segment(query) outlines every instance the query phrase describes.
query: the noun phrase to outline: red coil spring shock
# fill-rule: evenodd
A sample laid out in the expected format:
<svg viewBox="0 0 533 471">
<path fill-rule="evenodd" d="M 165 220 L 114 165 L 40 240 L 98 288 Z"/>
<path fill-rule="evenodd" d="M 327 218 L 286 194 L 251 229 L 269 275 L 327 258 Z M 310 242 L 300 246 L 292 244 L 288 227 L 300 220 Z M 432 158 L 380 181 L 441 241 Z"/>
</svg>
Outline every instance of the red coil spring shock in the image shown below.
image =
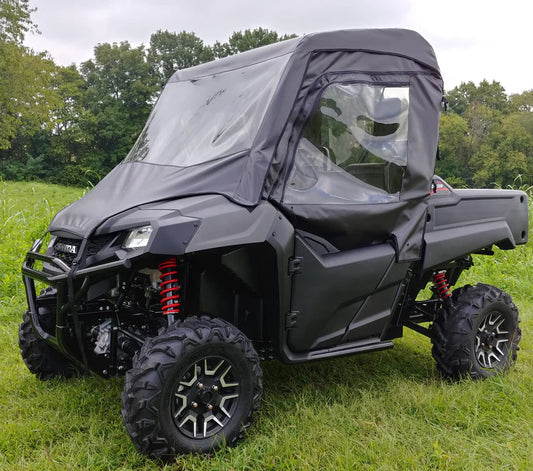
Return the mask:
<svg viewBox="0 0 533 471">
<path fill-rule="evenodd" d="M 178 314 L 180 311 L 179 293 L 180 287 L 178 278 L 177 263 L 176 258 L 169 258 L 169 259 L 159 264 L 161 294 L 161 303 L 163 314 Z"/>
<path fill-rule="evenodd" d="M 444 300 L 452 296 L 451 291 L 450 293 L 449 285 L 447 280 L 445 271 L 441 271 L 433 274 L 433 282 L 436 288 L 441 299 Z"/>
</svg>

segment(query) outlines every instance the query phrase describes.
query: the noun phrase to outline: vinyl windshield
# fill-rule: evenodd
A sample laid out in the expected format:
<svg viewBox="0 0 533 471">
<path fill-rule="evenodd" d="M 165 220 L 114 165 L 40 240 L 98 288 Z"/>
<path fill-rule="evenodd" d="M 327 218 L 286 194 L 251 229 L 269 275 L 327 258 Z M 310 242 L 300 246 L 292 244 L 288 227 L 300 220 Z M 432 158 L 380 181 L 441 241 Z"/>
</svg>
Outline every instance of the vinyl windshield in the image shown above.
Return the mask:
<svg viewBox="0 0 533 471">
<path fill-rule="evenodd" d="M 140 161 L 163 165 L 187 167 L 243 152 L 251 147 L 287 60 L 286 55 L 244 67 L 185 81 L 170 81 L 164 89 L 136 143 L 126 158 L 125 162 Z"/>
</svg>

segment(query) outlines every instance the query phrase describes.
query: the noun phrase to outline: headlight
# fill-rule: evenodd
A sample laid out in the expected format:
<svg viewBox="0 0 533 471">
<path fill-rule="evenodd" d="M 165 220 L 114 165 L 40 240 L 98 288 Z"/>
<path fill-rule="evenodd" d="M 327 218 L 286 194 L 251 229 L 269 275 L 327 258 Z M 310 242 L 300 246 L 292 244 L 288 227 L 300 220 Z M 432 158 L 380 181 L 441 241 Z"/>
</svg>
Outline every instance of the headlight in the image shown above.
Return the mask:
<svg viewBox="0 0 533 471">
<path fill-rule="evenodd" d="M 122 246 L 124 248 L 141 248 L 147 246 L 151 235 L 153 231 L 152 225 L 148 225 L 142 227 L 136 228 L 130 231 L 124 242 Z"/>
</svg>

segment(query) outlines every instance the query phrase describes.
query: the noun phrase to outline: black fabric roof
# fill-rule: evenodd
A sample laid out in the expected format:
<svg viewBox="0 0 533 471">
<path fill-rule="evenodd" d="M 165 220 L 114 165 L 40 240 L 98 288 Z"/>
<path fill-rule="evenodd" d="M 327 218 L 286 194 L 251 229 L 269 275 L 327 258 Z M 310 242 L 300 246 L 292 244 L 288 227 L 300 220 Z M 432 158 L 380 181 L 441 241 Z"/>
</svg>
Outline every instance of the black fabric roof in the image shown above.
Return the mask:
<svg viewBox="0 0 533 471">
<path fill-rule="evenodd" d="M 353 29 L 314 33 L 244 52 L 215 61 L 178 71 L 171 77 L 170 81 L 176 81 L 189 80 L 242 67 L 257 62 L 265 61 L 284 54 L 302 54 L 317 51 L 360 51 L 381 54 L 395 55 L 411 59 L 434 71 L 439 73 L 439 67 L 432 47 L 420 34 L 414 31 L 405 29 Z"/>
</svg>

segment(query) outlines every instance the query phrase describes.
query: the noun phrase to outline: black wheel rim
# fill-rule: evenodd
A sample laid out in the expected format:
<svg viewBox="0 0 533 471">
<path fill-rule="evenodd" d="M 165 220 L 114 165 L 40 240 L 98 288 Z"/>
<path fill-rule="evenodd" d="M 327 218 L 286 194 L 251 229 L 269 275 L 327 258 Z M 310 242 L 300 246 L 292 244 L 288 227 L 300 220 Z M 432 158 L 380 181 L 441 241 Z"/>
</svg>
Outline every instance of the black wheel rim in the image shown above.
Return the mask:
<svg viewBox="0 0 533 471">
<path fill-rule="evenodd" d="M 494 311 L 487 314 L 479 325 L 475 340 L 475 352 L 476 358 L 482 368 L 489 369 L 499 368 L 505 365 L 511 340 L 511 334 L 507 320 L 502 312 Z"/>
<path fill-rule="evenodd" d="M 181 433 L 190 438 L 197 439 L 208 438 L 218 433 L 232 418 L 236 410 L 240 395 L 240 385 L 237 380 L 234 366 L 226 359 L 219 357 L 205 357 L 189 366 L 177 383 L 173 395 L 171 412 L 175 425 Z"/>
</svg>

